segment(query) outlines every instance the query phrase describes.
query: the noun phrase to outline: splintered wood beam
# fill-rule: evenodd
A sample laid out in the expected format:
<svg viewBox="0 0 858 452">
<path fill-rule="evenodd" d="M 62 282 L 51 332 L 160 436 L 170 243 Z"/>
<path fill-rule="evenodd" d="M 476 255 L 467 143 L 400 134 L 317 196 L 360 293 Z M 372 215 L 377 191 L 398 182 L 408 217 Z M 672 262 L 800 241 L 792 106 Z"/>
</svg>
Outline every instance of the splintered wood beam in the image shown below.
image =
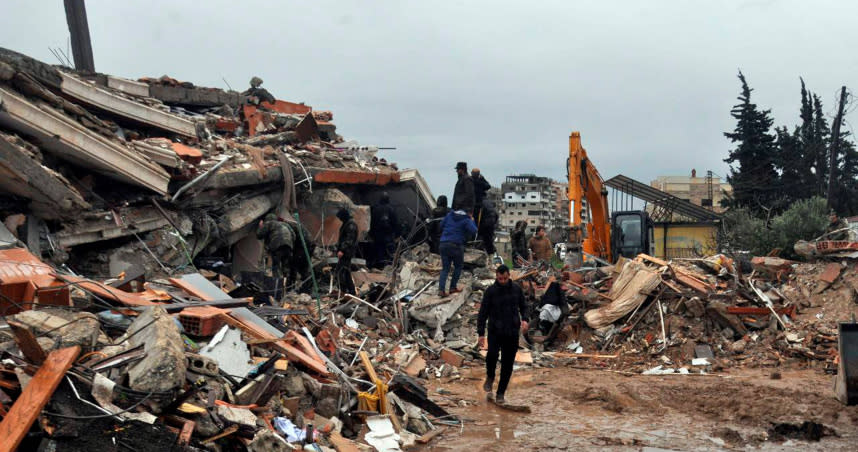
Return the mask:
<svg viewBox="0 0 858 452">
<path fill-rule="evenodd" d="M 53 351 L 49 354 L 44 362 L 0 424 L 0 452 L 10 452 L 15 450 L 23 439 L 40 413 L 49 400 L 61 381 L 80 353 L 80 346 L 74 346 Z"/>
<path fill-rule="evenodd" d="M 27 360 L 36 365 L 41 365 L 46 358 L 46 354 L 38 342 L 32 331 L 21 323 L 10 320 L 6 322 L 14 335 L 15 342 Z"/>
</svg>

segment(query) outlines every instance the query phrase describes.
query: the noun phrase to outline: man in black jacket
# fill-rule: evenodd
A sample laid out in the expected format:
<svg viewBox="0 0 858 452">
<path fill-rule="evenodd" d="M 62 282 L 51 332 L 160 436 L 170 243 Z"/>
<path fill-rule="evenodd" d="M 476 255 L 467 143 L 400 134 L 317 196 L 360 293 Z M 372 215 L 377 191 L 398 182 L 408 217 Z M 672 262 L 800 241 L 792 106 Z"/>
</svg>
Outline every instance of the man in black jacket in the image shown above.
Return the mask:
<svg viewBox="0 0 858 452">
<path fill-rule="evenodd" d="M 335 272 L 336 272 L 337 283 L 341 294 L 355 294 L 355 288 L 351 276 L 351 260 L 355 253 L 358 243 L 358 228 L 349 211 L 342 207 L 336 214 L 342 223 L 339 232 L 339 236 L 337 246 L 337 254 L 338 260 Z"/>
<path fill-rule="evenodd" d="M 436 205 L 431 214 L 433 216 L 427 221 L 428 225 L 428 238 L 431 253 L 439 254 L 440 239 L 442 232 L 441 223 L 449 211 L 447 199 L 446 195 L 441 195 L 437 198 Z"/>
<path fill-rule="evenodd" d="M 491 392 L 499 353 L 501 360 L 501 371 L 495 400 L 499 403 L 504 403 L 504 397 L 512 372 L 519 341 L 519 332 L 527 330 L 526 313 L 526 304 L 522 289 L 510 280 L 510 272 L 508 267 L 502 265 L 496 268 L 496 282 L 486 290 L 481 303 L 477 323 L 478 343 L 481 348 L 488 348 L 486 359 L 487 376 L 483 387 L 486 392 Z M 486 338 L 487 322 L 488 324 L 488 342 Z"/>
<path fill-rule="evenodd" d="M 458 179 L 454 189 L 454 193 L 452 203 L 452 211 L 461 210 L 472 216 L 475 205 L 475 195 L 473 182 L 467 172 L 467 162 L 458 162 L 455 168 L 458 175 Z"/>
<path fill-rule="evenodd" d="M 375 266 L 381 268 L 392 263 L 393 255 L 395 251 L 395 240 L 399 235 L 399 223 L 395 210 L 390 203 L 390 198 L 388 192 L 383 192 L 378 204 L 372 206 L 371 210 L 370 235 L 373 239 Z"/>
<path fill-rule="evenodd" d="M 483 177 L 478 167 L 471 170 L 471 179 L 473 184 L 475 201 L 474 215 L 474 219 L 477 223 L 479 228 L 482 218 L 481 214 L 483 207 L 483 202 L 485 199 L 488 191 L 491 187 L 490 183 Z"/>
</svg>

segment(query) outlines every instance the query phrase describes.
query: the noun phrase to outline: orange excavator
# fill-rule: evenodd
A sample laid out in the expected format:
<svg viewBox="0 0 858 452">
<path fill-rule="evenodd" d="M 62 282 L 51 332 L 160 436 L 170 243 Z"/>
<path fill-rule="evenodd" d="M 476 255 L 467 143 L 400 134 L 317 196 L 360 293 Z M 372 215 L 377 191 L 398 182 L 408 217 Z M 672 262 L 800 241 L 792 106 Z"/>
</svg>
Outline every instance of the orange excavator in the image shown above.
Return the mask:
<svg viewBox="0 0 858 452">
<path fill-rule="evenodd" d="M 634 257 L 641 253 L 653 254 L 653 223 L 646 211 L 628 211 L 610 212 L 608 204 L 608 192 L 598 171 L 589 159 L 585 150 L 582 146 L 580 132 L 571 132 L 569 139 L 569 157 L 567 162 L 568 176 L 568 196 L 570 212 L 570 234 L 567 255 L 578 253 L 614 263 L 619 256 Z"/>
</svg>

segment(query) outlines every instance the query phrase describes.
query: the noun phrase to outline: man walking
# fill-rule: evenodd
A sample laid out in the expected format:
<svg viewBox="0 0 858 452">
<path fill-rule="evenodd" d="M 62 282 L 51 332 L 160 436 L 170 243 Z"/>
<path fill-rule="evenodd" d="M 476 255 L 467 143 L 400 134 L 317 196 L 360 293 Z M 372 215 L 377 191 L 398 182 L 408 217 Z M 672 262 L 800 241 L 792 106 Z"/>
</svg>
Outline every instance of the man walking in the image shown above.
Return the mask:
<svg viewBox="0 0 858 452">
<path fill-rule="evenodd" d="M 488 348 L 486 359 L 486 367 L 487 375 L 483 387 L 486 392 L 490 394 L 494 382 L 496 366 L 500 354 L 501 368 L 495 401 L 501 404 L 505 402 L 505 392 L 512 374 L 515 357 L 518 348 L 520 331 L 526 331 L 528 323 L 524 320 L 526 313 L 525 298 L 522 289 L 510 280 L 510 272 L 508 267 L 502 265 L 496 268 L 496 280 L 484 293 L 479 312 L 477 325 L 478 343 L 481 348 Z M 488 340 L 485 338 L 488 330 Z"/>
<path fill-rule="evenodd" d="M 337 246 L 337 254 L 338 260 L 335 271 L 338 287 L 341 294 L 350 294 L 355 295 L 355 288 L 351 276 L 351 259 L 354 257 L 358 242 L 358 228 L 349 211 L 345 208 L 341 208 L 336 215 L 342 224 L 339 230 L 339 236 Z"/>
<path fill-rule="evenodd" d="M 472 215 L 475 205 L 475 195 L 473 182 L 467 172 L 467 162 L 458 162 L 455 168 L 458 176 L 458 179 L 454 189 L 454 193 L 452 203 L 452 210 L 464 210 L 468 215 Z"/>
<path fill-rule="evenodd" d="M 441 223 L 442 231 L 439 249 L 442 263 L 439 282 L 439 296 L 447 297 L 446 284 L 447 278 L 452 264 L 453 270 L 449 294 L 456 293 L 462 291 L 457 286 L 463 265 L 464 255 L 464 245 L 468 238 L 473 236 L 477 231 L 476 223 L 462 210 L 455 210 L 448 213 Z"/>
</svg>

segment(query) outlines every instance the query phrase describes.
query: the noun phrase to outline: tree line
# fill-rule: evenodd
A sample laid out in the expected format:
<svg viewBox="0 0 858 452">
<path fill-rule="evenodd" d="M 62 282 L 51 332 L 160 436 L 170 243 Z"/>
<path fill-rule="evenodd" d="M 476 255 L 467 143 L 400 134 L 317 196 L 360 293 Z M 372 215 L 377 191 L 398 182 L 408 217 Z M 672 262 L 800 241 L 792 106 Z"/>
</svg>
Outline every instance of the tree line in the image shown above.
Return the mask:
<svg viewBox="0 0 858 452">
<path fill-rule="evenodd" d="M 841 126 L 836 144 L 820 96 L 806 88 L 805 81 L 801 79 L 799 123 L 791 129 L 786 126 L 773 127 L 774 121 L 770 109 L 764 110 L 751 101 L 751 88 L 740 70 L 738 76 L 742 86 L 737 103 L 731 110 L 731 115 L 736 121 L 735 130 L 723 133 L 734 145 L 725 161 L 731 167 L 727 179 L 734 191 L 726 200 L 727 207 L 745 209 L 759 216 L 767 216 L 783 211 L 797 201 L 828 194 L 832 153 L 834 149 L 834 177 L 829 206 L 842 216 L 858 214 L 858 152 L 847 127 Z"/>
</svg>

